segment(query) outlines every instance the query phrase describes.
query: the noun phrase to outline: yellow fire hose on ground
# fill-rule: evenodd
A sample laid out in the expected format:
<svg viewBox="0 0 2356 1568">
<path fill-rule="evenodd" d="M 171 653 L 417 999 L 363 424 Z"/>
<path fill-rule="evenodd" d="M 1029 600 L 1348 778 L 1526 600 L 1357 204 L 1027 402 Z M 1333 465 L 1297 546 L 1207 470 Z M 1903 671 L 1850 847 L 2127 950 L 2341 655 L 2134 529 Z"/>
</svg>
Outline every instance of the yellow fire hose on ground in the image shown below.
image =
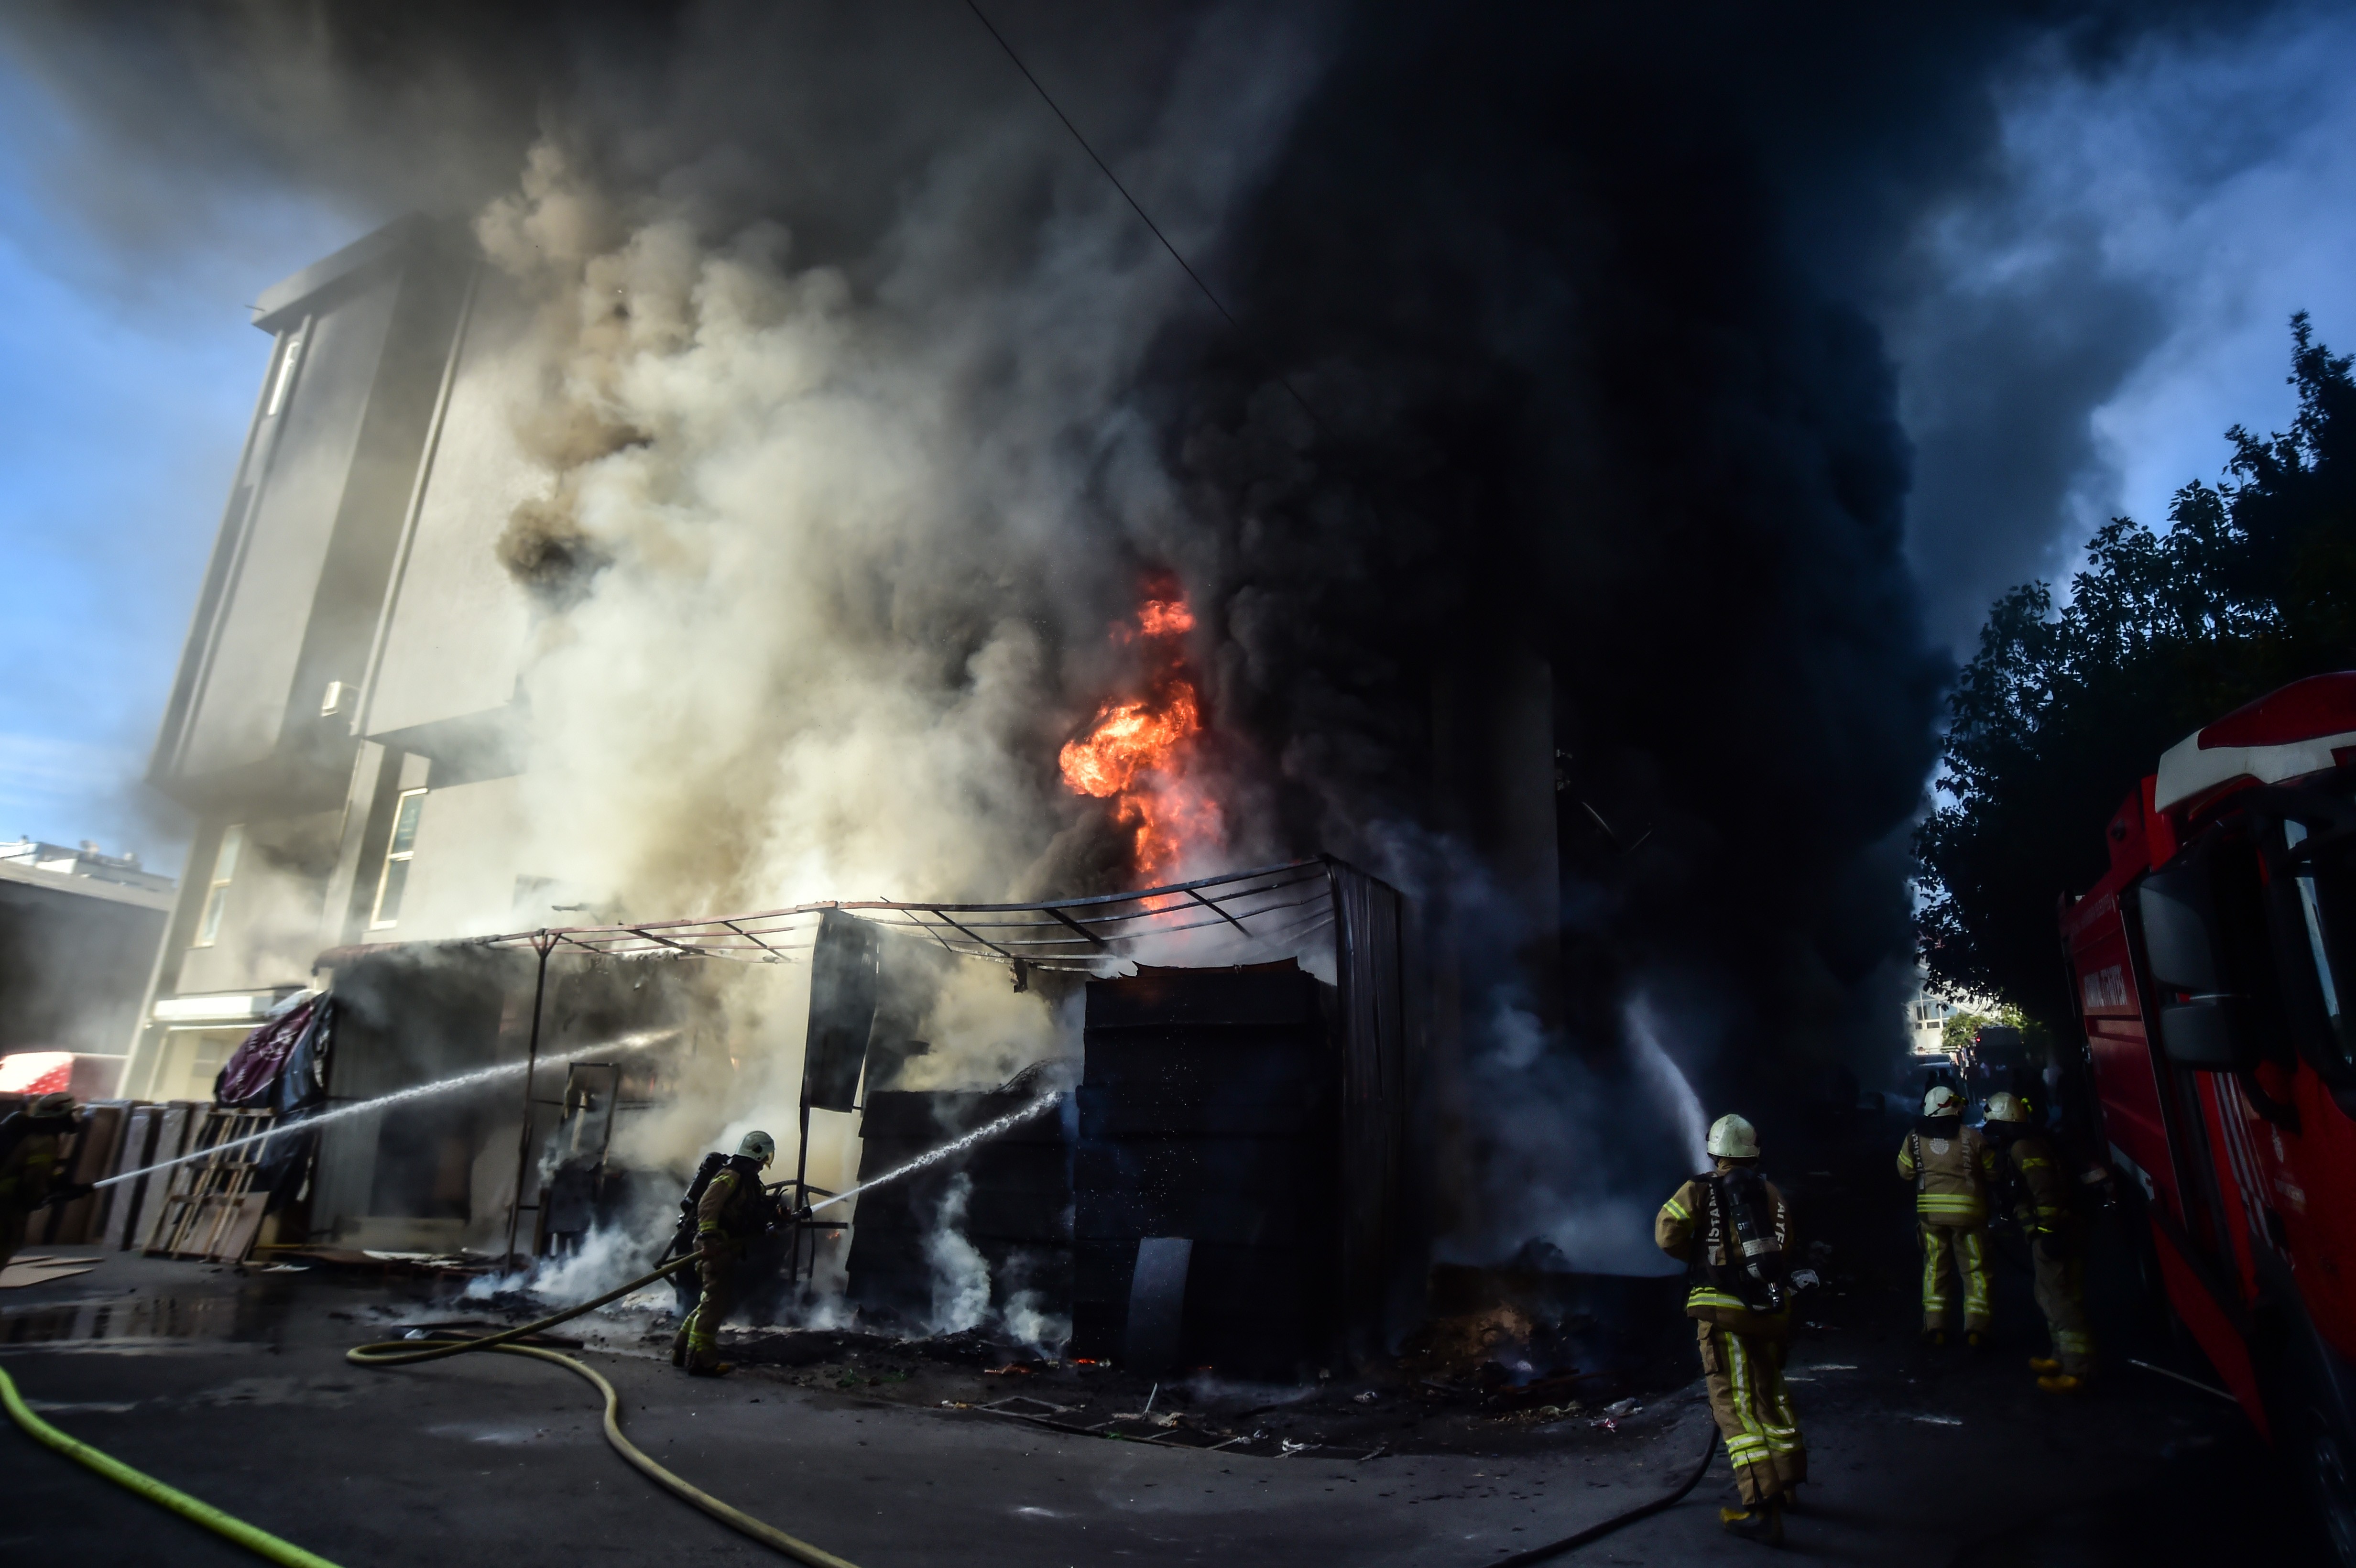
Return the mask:
<svg viewBox="0 0 2356 1568">
<path fill-rule="evenodd" d="M 170 1487 L 54 1428 L 31 1411 L 5 1371 L 0 1371 L 0 1398 L 12 1418 L 34 1438 L 138 1495 L 287 1568 L 337 1568 L 336 1564 Z"/>
<path fill-rule="evenodd" d="M 518 1343 L 692 1264 L 697 1259 L 691 1253 L 584 1304 L 530 1323 L 480 1337 L 378 1342 L 352 1348 L 345 1358 L 354 1365 L 380 1368 L 413 1364 L 473 1351 L 497 1350 L 560 1364 L 587 1380 L 604 1394 L 603 1428 L 608 1443 L 633 1467 L 703 1512 L 809 1568 L 855 1568 L 847 1561 L 776 1529 L 687 1483 L 638 1449 L 620 1431 L 618 1392 L 604 1376 L 584 1362 L 548 1349 Z M 0 1398 L 11 1417 L 33 1437 L 130 1490 L 287 1568 L 338 1568 L 336 1564 L 170 1487 L 52 1427 L 28 1408 L 5 1371 L 0 1370 Z"/>
<path fill-rule="evenodd" d="M 611 1302 L 698 1261 L 691 1253 L 588 1302 L 530 1323 L 480 1337 L 373 1342 L 347 1350 L 348 1362 L 375 1368 L 410 1365 L 485 1349 L 526 1356 L 564 1366 L 591 1382 L 604 1396 L 603 1429 L 609 1443 L 631 1466 L 703 1512 L 809 1568 L 855 1568 L 845 1560 L 786 1533 L 705 1493 L 660 1466 L 625 1437 L 619 1425 L 619 1394 L 608 1380 L 582 1360 L 547 1349 L 518 1342 Z M 0 1403 L 28 1435 L 134 1492 L 287 1568 L 338 1568 L 336 1564 L 166 1485 L 50 1426 L 29 1409 L 5 1371 L 0 1370 Z M 1672 1491 L 1571 1536 L 1501 1560 L 1490 1568 L 1514 1568 L 1564 1553 L 1680 1501 L 1697 1483 L 1714 1454 L 1718 1435 L 1713 1425 L 1699 1465 Z"/>
<path fill-rule="evenodd" d="M 778 1530 L 700 1490 L 657 1463 L 626 1438 L 620 1428 L 618 1394 L 611 1383 L 587 1363 L 553 1350 L 516 1343 L 615 1300 L 697 1262 L 691 1253 L 584 1304 L 527 1324 L 478 1338 L 446 1338 L 426 1342 L 398 1340 L 357 1346 L 347 1352 L 347 1361 L 367 1368 L 413 1364 L 468 1352 L 491 1349 L 528 1356 L 563 1366 L 593 1383 L 605 1396 L 604 1430 L 608 1442 L 626 1461 L 687 1502 L 741 1532 L 811 1568 L 855 1568 L 845 1560 Z"/>
</svg>

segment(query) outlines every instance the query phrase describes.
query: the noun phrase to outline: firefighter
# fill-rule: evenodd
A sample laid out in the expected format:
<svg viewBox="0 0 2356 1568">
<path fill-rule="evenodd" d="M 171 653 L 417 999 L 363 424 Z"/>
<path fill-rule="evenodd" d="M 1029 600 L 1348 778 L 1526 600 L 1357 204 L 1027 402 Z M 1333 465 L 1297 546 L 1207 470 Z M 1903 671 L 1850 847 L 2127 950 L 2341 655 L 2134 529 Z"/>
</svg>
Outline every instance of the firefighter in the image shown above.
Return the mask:
<svg viewBox="0 0 2356 1568">
<path fill-rule="evenodd" d="M 2084 1247 L 2070 1199 L 2070 1185 L 2049 1139 L 2029 1122 L 2025 1105 L 2015 1094 L 2000 1092 L 1990 1096 L 1985 1108 L 1986 1127 L 1997 1152 L 2013 1216 L 2031 1251 L 2036 1301 L 2047 1320 L 2054 1354 L 2030 1360 L 2040 1390 L 2060 1393 L 2078 1391 L 2093 1372 L 2093 1343 L 2083 1301 Z"/>
<path fill-rule="evenodd" d="M 1789 1211 L 1782 1193 L 1757 1170 L 1759 1148 L 1752 1125 L 1732 1114 L 1717 1120 L 1706 1140 L 1714 1168 L 1688 1179 L 1657 1213 L 1655 1241 L 1663 1251 L 1687 1264 L 1690 1281 L 1686 1315 L 1695 1320 L 1709 1403 L 1735 1474 L 1741 1508 L 1720 1509 L 1721 1525 L 1731 1534 L 1780 1546 L 1783 1511 L 1806 1475 L 1804 1445 L 1783 1374 L 1792 1317 L 1782 1262 L 1791 1244 Z"/>
<path fill-rule="evenodd" d="M 749 1243 L 765 1231 L 776 1212 L 759 1178 L 775 1156 L 775 1141 L 766 1132 L 752 1131 L 743 1138 L 736 1155 L 711 1178 L 697 1206 L 696 1232 L 700 1256 L 701 1300 L 680 1328 L 674 1360 L 682 1359 L 690 1373 L 720 1377 L 734 1369 L 717 1357 L 719 1328 L 736 1302 L 736 1272 Z"/>
<path fill-rule="evenodd" d="M 1949 1315 L 1945 1283 L 1950 1258 L 1963 1284 L 1965 1339 L 1976 1349 L 1985 1345 L 1992 1319 L 1987 1246 L 1987 1193 L 1997 1174 L 1994 1150 L 1980 1131 L 1961 1123 L 1962 1099 L 1954 1088 L 1937 1083 L 1926 1093 L 1922 1118 L 1898 1151 L 1897 1170 L 1900 1178 L 1915 1185 L 1918 1231 L 1923 1253 L 1922 1296 L 1924 1341 L 1934 1346 L 1946 1343 Z"/>
<path fill-rule="evenodd" d="M 50 1093 L 37 1096 L 24 1109 L 0 1120 L 0 1267 L 5 1267 L 25 1241 L 30 1215 L 48 1203 L 69 1200 L 91 1189 L 66 1182 L 63 1162 L 63 1144 L 74 1130 L 76 1105 L 69 1093 Z"/>
</svg>

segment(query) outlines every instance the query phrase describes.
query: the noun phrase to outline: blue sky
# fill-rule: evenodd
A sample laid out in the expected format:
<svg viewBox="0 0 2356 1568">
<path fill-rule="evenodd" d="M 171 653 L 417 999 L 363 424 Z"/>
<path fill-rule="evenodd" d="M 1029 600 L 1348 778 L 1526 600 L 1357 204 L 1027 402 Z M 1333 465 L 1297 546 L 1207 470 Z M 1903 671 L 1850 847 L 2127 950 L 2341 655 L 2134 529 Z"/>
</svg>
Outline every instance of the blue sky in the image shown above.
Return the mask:
<svg viewBox="0 0 2356 1568">
<path fill-rule="evenodd" d="M 284 197 L 226 205 L 182 233 L 127 243 L 118 229 L 101 232 L 58 187 L 87 172 L 65 117 L 0 56 L 0 569 L 7 586 L 0 648 L 0 838 L 96 839 L 110 853 L 136 848 L 149 864 L 177 872 L 183 827 L 177 811 L 139 786 L 269 347 L 243 308 L 261 288 L 353 237 L 354 219 Z"/>
<path fill-rule="evenodd" d="M 2287 12 L 2233 40 L 2142 45 L 2097 82 L 2054 62 L 2033 62 L 2001 88 L 1999 150 L 1985 178 L 1924 216 L 1880 317 L 1900 371 L 1901 415 L 1918 447 L 1909 540 L 1933 635 L 1966 657 L 1990 600 L 2032 576 L 2062 585 L 2094 528 L 2116 514 L 2163 526 L 2170 496 L 2191 477 L 2215 479 L 2230 449 L 2222 432 L 2237 421 L 2259 432 L 2284 427 L 2296 403 L 2286 379 L 2291 312 L 2308 309 L 2321 338 L 2344 352 L 2356 345 L 2356 12 L 2319 8 Z"/>
<path fill-rule="evenodd" d="M 1933 635 L 1963 655 L 1992 595 L 2028 577 L 2065 578 L 2092 527 L 2116 511 L 2156 524 L 2179 484 L 2217 475 L 2229 423 L 2276 429 L 2289 417 L 2286 317 L 2304 307 L 2335 347 L 2356 347 L 2356 16 L 2319 10 L 2291 15 L 2230 44 L 2147 46 L 2093 82 L 2058 62 L 2033 62 L 2003 87 L 2001 146 L 1983 177 L 1924 217 L 1876 314 L 1899 367 L 1901 412 L 1919 447 L 1911 542 Z M 0 645 L 0 837 L 91 838 L 177 872 L 183 823 L 139 784 L 267 352 L 244 307 L 262 288 L 370 229 L 378 218 L 276 189 L 209 188 L 84 140 L 56 103 L 0 55 L 0 564 L 8 590 Z"/>
</svg>

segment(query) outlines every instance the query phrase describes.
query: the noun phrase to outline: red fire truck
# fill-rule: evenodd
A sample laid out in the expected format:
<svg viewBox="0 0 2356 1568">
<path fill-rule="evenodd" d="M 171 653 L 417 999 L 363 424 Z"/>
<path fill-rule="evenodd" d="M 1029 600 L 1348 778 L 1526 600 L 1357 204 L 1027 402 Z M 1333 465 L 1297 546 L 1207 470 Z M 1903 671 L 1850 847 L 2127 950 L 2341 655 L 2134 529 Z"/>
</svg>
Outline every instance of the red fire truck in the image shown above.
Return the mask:
<svg viewBox="0 0 2356 1568">
<path fill-rule="evenodd" d="M 2083 1066 L 2110 1157 L 2149 1237 L 2148 1259 L 2177 1317 L 2252 1419 L 2312 1485 L 2342 1564 L 2356 1563 L 2356 671 L 2302 679 L 2222 718 L 2169 750 L 2107 825 L 2110 871 L 2060 914 L 2087 1051 Z"/>
</svg>

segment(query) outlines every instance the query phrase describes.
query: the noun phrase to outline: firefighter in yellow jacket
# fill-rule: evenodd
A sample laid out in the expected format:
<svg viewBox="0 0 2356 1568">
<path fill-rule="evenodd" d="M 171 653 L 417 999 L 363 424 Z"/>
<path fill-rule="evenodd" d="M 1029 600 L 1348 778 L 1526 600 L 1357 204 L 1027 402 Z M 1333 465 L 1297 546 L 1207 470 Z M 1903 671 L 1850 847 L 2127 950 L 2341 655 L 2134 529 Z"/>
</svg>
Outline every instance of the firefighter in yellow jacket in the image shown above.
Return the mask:
<svg viewBox="0 0 2356 1568">
<path fill-rule="evenodd" d="M 1656 1215 L 1655 1238 L 1660 1249 L 1688 1265 L 1687 1317 L 1695 1319 L 1708 1398 L 1735 1474 L 1742 1508 L 1720 1510 L 1721 1524 L 1730 1534 L 1780 1545 L 1784 1507 L 1806 1475 L 1804 1445 L 1783 1374 L 1792 1317 L 1782 1262 L 1791 1244 L 1789 1209 L 1781 1192 L 1759 1173 L 1757 1133 L 1746 1119 L 1730 1114 L 1717 1120 L 1707 1137 L 1714 1168 L 1687 1180 Z"/>
<path fill-rule="evenodd" d="M 697 1231 L 701 1293 L 698 1305 L 681 1328 L 685 1366 L 693 1375 L 718 1376 L 734 1370 L 718 1357 L 718 1331 L 738 1297 L 737 1270 L 746 1250 L 775 1215 L 775 1205 L 764 1189 L 759 1176 L 775 1157 L 775 1142 L 766 1132 L 754 1131 L 743 1137 L 737 1154 L 712 1177 L 697 1206 Z"/>
<path fill-rule="evenodd" d="M 2070 1185 L 2050 1140 L 2028 1121 L 2026 1109 L 2015 1095 L 2001 1092 L 1989 1096 L 1986 1109 L 1987 1129 L 1994 1143 L 2016 1222 L 2031 1251 L 2035 1298 L 2047 1321 L 2054 1354 L 2029 1361 L 2040 1389 L 2050 1392 L 2075 1392 L 2093 1373 L 2094 1346 L 2083 1300 L 2084 1246 L 2070 1195 Z"/>
<path fill-rule="evenodd" d="M 1915 1186 L 1918 1229 L 1923 1253 L 1922 1294 L 1923 1338 L 1933 1345 L 1945 1344 L 1949 1319 L 1946 1282 L 1950 1260 L 1963 1285 L 1965 1337 L 1976 1349 L 1985 1344 L 1992 1317 L 1987 1257 L 1988 1190 L 1997 1174 L 1994 1150 L 1979 1130 L 1961 1123 L 1962 1100 L 1954 1089 L 1939 1083 L 1926 1093 L 1922 1118 L 1901 1146 L 1897 1157 L 1898 1176 Z"/>
</svg>

